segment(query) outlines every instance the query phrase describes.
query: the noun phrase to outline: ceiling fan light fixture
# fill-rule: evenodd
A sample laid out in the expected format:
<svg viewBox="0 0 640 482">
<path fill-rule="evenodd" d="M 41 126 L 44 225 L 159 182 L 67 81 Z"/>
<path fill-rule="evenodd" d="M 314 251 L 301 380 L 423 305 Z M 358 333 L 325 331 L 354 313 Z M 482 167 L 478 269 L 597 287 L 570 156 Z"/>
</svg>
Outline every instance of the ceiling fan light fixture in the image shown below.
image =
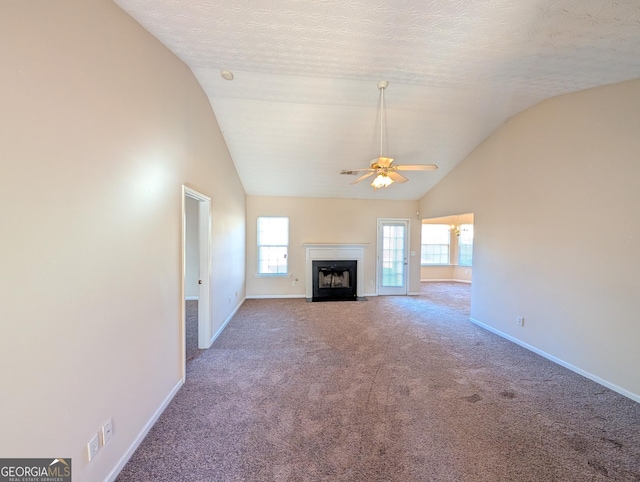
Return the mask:
<svg viewBox="0 0 640 482">
<path fill-rule="evenodd" d="M 383 188 L 388 186 L 394 182 L 387 174 L 383 173 L 379 173 L 374 179 L 371 184 L 375 191 L 375 189 Z"/>
</svg>

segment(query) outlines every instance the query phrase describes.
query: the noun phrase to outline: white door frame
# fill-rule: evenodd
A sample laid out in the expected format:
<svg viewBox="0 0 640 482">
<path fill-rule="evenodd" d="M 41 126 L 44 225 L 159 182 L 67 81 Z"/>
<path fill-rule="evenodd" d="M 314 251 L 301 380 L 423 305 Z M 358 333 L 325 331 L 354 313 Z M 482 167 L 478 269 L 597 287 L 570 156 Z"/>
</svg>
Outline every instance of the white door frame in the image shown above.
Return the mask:
<svg viewBox="0 0 640 482">
<path fill-rule="evenodd" d="M 409 272 L 409 259 L 410 221 L 408 218 L 377 218 L 377 249 L 376 251 L 377 295 L 408 295 L 408 283 L 410 279 Z M 382 271 L 383 267 L 382 258 L 382 226 L 385 224 L 401 224 L 405 226 L 404 253 L 404 278 L 402 287 L 382 287 Z"/>
<path fill-rule="evenodd" d="M 198 201 L 198 239 L 199 261 L 199 287 L 198 310 L 198 348 L 205 349 L 210 348 L 212 335 L 210 298 L 211 250 L 211 198 L 183 184 L 182 189 L 182 261 L 181 284 L 181 303 L 182 347 L 183 382 L 186 377 L 186 334 L 185 301 L 186 251 L 186 198 L 188 197 Z"/>
</svg>

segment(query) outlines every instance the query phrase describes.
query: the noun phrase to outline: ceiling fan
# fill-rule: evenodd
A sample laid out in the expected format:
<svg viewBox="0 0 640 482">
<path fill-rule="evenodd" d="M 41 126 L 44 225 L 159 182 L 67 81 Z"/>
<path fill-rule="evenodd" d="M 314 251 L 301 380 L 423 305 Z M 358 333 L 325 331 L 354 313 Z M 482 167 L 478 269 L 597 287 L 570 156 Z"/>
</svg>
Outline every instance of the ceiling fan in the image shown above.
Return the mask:
<svg viewBox="0 0 640 482">
<path fill-rule="evenodd" d="M 394 158 L 383 157 L 384 122 L 385 116 L 384 91 L 388 85 L 387 81 L 381 80 L 377 85 L 380 92 L 380 146 L 379 157 L 372 160 L 369 168 L 344 170 L 339 173 L 347 175 L 356 175 L 362 172 L 366 172 L 350 184 L 355 184 L 375 174 L 377 174 L 371 184 L 374 190 L 388 186 L 394 182 L 405 183 L 408 179 L 396 171 L 422 171 L 435 170 L 439 167 L 433 164 L 415 164 L 393 165 Z"/>
</svg>

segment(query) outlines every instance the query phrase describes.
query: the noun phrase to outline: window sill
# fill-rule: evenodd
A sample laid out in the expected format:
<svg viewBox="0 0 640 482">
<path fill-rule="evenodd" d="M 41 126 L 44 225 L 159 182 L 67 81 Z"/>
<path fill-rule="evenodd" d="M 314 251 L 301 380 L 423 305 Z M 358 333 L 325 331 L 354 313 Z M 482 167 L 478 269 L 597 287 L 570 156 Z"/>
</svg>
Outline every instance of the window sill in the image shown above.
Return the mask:
<svg viewBox="0 0 640 482">
<path fill-rule="evenodd" d="M 283 273 L 263 274 L 259 273 L 254 275 L 254 278 L 282 278 L 291 277 L 291 274 L 287 273 Z"/>
</svg>

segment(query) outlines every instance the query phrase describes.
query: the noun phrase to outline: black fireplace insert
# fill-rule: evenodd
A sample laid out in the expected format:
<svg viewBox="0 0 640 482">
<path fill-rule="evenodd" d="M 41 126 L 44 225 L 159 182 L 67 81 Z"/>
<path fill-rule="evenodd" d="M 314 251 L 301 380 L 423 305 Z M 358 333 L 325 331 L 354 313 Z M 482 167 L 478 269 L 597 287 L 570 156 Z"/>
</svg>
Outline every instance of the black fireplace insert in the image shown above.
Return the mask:
<svg viewBox="0 0 640 482">
<path fill-rule="evenodd" d="M 357 300 L 357 260 L 312 260 L 312 267 L 313 294 L 312 301 L 334 301 Z"/>
</svg>

